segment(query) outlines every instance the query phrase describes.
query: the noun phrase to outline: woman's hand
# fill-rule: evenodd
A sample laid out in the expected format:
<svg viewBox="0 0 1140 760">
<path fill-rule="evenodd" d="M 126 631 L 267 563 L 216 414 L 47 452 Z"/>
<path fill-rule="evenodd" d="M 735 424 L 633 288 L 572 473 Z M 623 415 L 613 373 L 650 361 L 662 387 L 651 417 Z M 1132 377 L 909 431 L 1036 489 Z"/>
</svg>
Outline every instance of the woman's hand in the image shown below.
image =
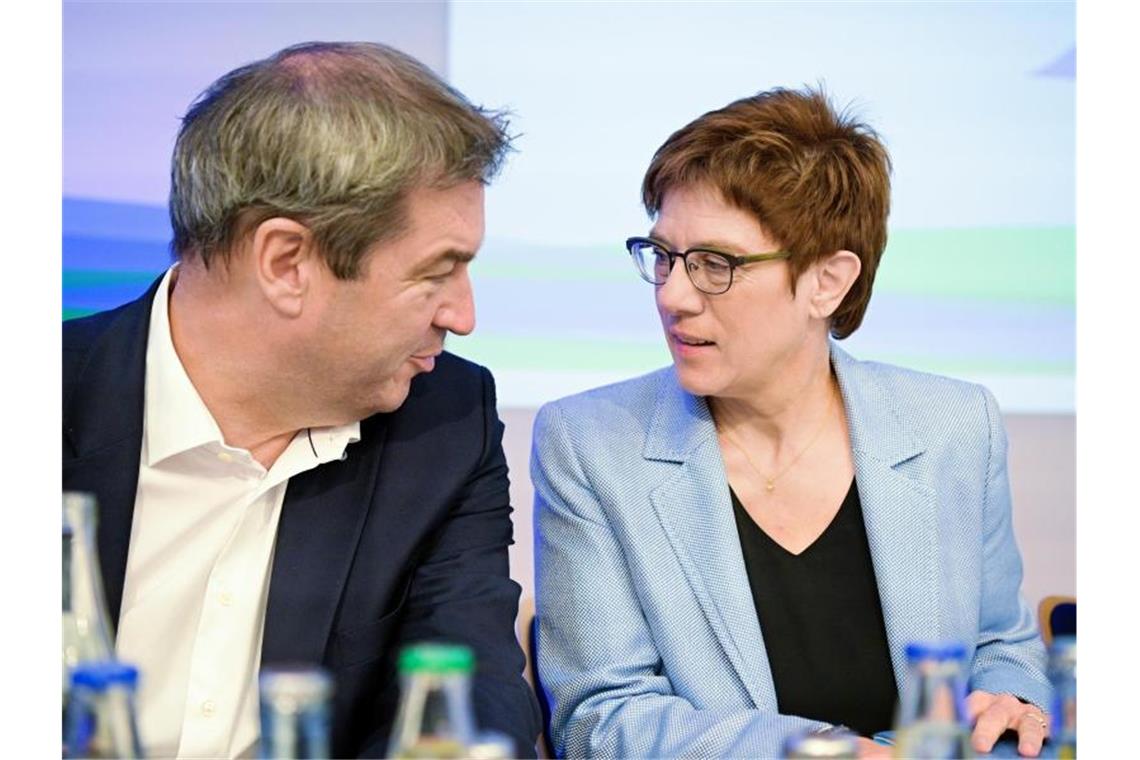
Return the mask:
<svg viewBox="0 0 1140 760">
<path fill-rule="evenodd" d="M 884 744 L 880 744 L 870 739 L 861 736 L 857 738 L 858 750 L 858 758 L 861 760 L 887 760 L 893 757 L 893 748 Z"/>
<path fill-rule="evenodd" d="M 974 726 L 972 734 L 972 748 L 978 752 L 989 752 L 1004 730 L 1013 729 L 1018 733 L 1018 753 L 1024 756 L 1035 757 L 1039 755 L 1043 741 L 1049 734 L 1049 719 L 1036 705 L 1023 703 L 1010 694 L 996 694 L 978 690 L 969 694 L 966 700 L 967 713 Z"/>
</svg>

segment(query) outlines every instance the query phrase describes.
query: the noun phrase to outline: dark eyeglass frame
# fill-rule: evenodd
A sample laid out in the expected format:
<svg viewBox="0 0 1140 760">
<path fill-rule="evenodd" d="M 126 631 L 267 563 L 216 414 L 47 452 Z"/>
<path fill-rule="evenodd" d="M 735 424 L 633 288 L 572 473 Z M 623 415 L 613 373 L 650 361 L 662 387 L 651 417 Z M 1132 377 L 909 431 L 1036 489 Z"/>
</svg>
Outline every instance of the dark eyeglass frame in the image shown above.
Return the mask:
<svg viewBox="0 0 1140 760">
<path fill-rule="evenodd" d="M 684 269 L 694 287 L 701 292 L 711 295 L 718 295 L 726 292 L 732 285 L 736 268 L 745 264 L 759 262 L 791 258 L 792 253 L 788 251 L 780 251 L 738 256 L 707 248 L 696 247 L 681 251 L 673 251 L 660 241 L 645 237 L 631 237 L 626 240 L 625 246 L 643 280 L 658 286 L 664 285 L 667 279 L 659 282 L 641 266 L 635 246 L 649 245 L 659 249 L 669 257 L 669 273 L 671 273 L 678 257 L 684 262 Z M 693 278 L 693 271 L 688 265 L 687 256 L 697 253 L 714 256 L 724 260 L 729 269 L 729 278 L 724 288 L 720 290 L 709 290 L 700 286 Z"/>
</svg>

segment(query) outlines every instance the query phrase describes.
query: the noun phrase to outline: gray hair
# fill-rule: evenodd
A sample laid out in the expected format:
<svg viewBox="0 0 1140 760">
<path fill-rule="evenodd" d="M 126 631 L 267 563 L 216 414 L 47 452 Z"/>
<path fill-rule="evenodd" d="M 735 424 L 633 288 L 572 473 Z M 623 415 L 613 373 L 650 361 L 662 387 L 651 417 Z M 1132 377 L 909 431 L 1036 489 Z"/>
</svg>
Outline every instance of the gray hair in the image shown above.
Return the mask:
<svg viewBox="0 0 1140 760">
<path fill-rule="evenodd" d="M 311 43 L 295 45 L 224 75 L 198 97 L 183 120 L 173 153 L 169 209 L 174 235 L 172 247 L 181 258 L 198 255 L 207 267 L 220 258 L 224 263 L 239 239 L 265 220 L 280 216 L 300 222 L 312 231 L 317 249 L 336 276 L 346 280 L 360 276 L 366 252 L 373 244 L 398 237 L 407 228 L 406 197 L 415 187 L 447 187 L 466 181 L 490 182 L 511 147 L 505 114 L 478 108 L 413 57 L 378 43 Z"/>
</svg>

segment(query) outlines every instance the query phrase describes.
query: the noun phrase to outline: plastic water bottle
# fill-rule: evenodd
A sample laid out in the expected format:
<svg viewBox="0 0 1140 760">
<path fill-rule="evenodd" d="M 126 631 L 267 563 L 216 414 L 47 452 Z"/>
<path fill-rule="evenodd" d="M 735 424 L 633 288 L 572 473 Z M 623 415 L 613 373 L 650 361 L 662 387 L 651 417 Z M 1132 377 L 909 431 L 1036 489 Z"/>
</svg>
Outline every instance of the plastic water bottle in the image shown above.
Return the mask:
<svg viewBox="0 0 1140 760">
<path fill-rule="evenodd" d="M 106 606 L 98 560 L 96 541 L 97 510 L 94 496 L 85 493 L 63 492 L 62 510 L 62 693 L 64 733 L 63 757 L 73 755 L 66 742 L 66 725 L 73 670 L 82 663 L 111 661 L 115 657 L 109 617 Z"/>
<path fill-rule="evenodd" d="M 266 759 L 293 760 L 330 758 L 330 699 L 333 692 L 333 683 L 327 672 L 317 667 L 301 666 L 263 668 L 259 677 L 261 722 L 260 757 Z"/>
<path fill-rule="evenodd" d="M 907 646 L 908 674 L 901 693 L 896 726 L 897 732 L 896 757 L 918 760 L 935 760 L 972 757 L 970 730 L 965 708 L 966 684 L 965 666 L 966 646 L 959 642 L 913 642 Z"/>
<path fill-rule="evenodd" d="M 1076 758 L 1077 728 L 1076 665 L 1076 638 L 1071 636 L 1055 638 L 1050 649 L 1049 675 L 1054 691 L 1054 695 L 1051 713 L 1052 724 L 1050 741 L 1054 745 L 1057 757 L 1067 759 Z"/>
<path fill-rule="evenodd" d="M 66 742 L 71 757 L 84 758 L 143 758 L 136 720 L 134 699 L 138 676 L 138 670 L 130 665 L 113 661 L 80 663 L 71 673 L 71 696 L 68 708 Z"/>
<path fill-rule="evenodd" d="M 399 669 L 402 688 L 400 701 L 389 745 L 389 756 L 396 758 L 464 758 L 475 739 L 474 716 L 470 698 L 471 678 L 474 668 L 474 655 L 470 648 L 458 645 L 422 644 L 405 648 L 399 655 Z"/>
</svg>

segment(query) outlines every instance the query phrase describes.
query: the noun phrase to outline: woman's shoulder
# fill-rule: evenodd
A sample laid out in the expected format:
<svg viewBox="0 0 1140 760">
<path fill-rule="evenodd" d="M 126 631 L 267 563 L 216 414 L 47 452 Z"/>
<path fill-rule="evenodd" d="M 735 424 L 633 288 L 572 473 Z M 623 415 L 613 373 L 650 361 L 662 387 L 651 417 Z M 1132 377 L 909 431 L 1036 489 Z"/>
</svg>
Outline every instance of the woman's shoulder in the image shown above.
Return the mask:
<svg viewBox="0 0 1140 760">
<path fill-rule="evenodd" d="M 895 396 L 905 399 L 911 397 L 928 400 L 942 398 L 949 400 L 968 398 L 975 398 L 987 392 L 983 385 L 967 380 L 893 364 L 869 360 L 861 360 L 856 363 L 864 375 L 875 380 L 891 391 Z"/>
<path fill-rule="evenodd" d="M 538 411 L 535 424 L 536 432 L 558 419 L 578 430 L 591 434 L 618 435 L 646 428 L 662 392 L 676 386 L 674 369 L 670 366 L 637 377 L 587 390 L 546 403 Z"/>
<path fill-rule="evenodd" d="M 860 412 L 871 414 L 887 409 L 892 410 L 894 418 L 918 432 L 924 432 L 936 438 L 960 429 L 971 434 L 999 423 L 1000 413 L 994 396 L 984 385 L 967 380 L 877 361 L 857 360 L 844 353 L 833 350 L 835 366 L 849 403 L 854 400 Z"/>
</svg>

